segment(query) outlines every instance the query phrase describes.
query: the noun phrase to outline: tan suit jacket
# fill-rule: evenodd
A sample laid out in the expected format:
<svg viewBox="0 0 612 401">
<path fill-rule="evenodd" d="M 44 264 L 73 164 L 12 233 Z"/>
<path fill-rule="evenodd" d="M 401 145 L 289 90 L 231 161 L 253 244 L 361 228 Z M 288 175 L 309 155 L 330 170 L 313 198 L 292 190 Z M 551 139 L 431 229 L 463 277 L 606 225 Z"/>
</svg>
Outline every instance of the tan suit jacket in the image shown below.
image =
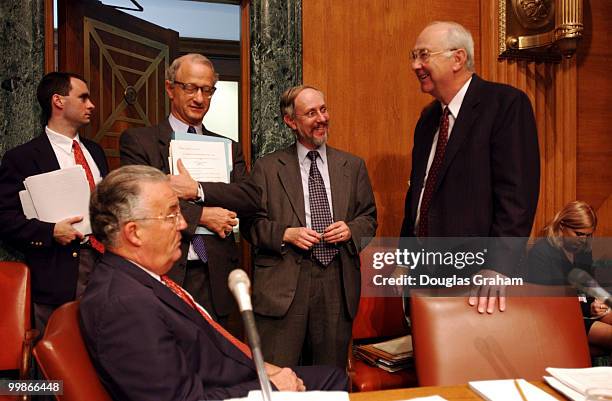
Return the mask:
<svg viewBox="0 0 612 401">
<path fill-rule="evenodd" d="M 310 257 L 310 253 L 291 245 L 282 246 L 282 239 L 286 227 L 306 227 L 304 199 L 296 146 L 292 145 L 288 148 L 274 152 L 258 160 L 253 169 L 252 178 L 262 191 L 262 211 L 254 218 L 241 221 L 241 232 L 255 247 L 253 295 L 254 311 L 265 316 L 281 316 L 285 315 L 294 297 L 302 260 Z M 345 221 L 352 231 L 352 239 L 339 246 L 339 260 L 341 264 L 343 283 L 339 283 L 339 288 L 344 290 L 344 297 L 349 315 L 353 318 L 357 310 L 360 294 L 360 267 L 359 252 L 375 234 L 377 225 L 375 201 L 364 161 L 356 156 L 327 146 L 327 158 L 332 196 L 333 216 L 334 221 Z"/>
</svg>

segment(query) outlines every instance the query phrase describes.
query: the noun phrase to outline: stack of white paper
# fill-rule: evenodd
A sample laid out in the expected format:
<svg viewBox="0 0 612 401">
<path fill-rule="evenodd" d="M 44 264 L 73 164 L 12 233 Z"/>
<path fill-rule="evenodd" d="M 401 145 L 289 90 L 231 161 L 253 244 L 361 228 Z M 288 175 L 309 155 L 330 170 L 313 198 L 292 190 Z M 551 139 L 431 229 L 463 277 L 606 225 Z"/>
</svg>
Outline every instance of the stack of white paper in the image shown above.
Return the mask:
<svg viewBox="0 0 612 401">
<path fill-rule="evenodd" d="M 178 174 L 177 162 L 180 158 L 183 164 L 195 180 L 199 182 L 220 182 L 229 183 L 232 164 L 231 139 L 203 135 L 174 133 L 173 138 L 170 143 L 169 158 L 169 162 L 172 174 Z"/>
<path fill-rule="evenodd" d="M 592 367 L 594 368 L 573 369 L 547 368 L 546 371 L 552 375 L 552 377 L 546 376 L 544 378 L 549 385 L 569 398 L 576 401 L 584 401 L 587 389 L 592 388 L 612 388 L 612 367 Z"/>
<path fill-rule="evenodd" d="M 469 387 L 481 397 L 488 401 L 524 401 L 522 396 L 517 387 L 517 383 L 526 399 L 530 401 L 556 401 L 556 399 L 542 390 L 523 379 L 514 380 L 510 379 L 506 380 L 496 380 L 474 381 L 469 382 Z"/>
<path fill-rule="evenodd" d="M 28 177 L 24 181 L 25 190 L 21 191 L 19 195 L 24 213 L 28 219 L 35 218 L 45 222 L 55 223 L 70 217 L 83 216 L 83 221 L 74 224 L 74 228 L 83 234 L 91 234 L 91 228 L 89 218 L 89 208 L 90 190 L 84 169 L 79 165 L 71 167 Z"/>
<path fill-rule="evenodd" d="M 335 391 L 318 391 L 296 392 L 285 392 L 273 391 L 270 398 L 274 401 L 309 401 L 313 400 L 322 401 L 349 401 L 349 396 L 347 392 Z M 250 391 L 247 397 L 239 398 L 226 399 L 226 401 L 263 401 L 263 396 L 260 390 Z"/>
</svg>

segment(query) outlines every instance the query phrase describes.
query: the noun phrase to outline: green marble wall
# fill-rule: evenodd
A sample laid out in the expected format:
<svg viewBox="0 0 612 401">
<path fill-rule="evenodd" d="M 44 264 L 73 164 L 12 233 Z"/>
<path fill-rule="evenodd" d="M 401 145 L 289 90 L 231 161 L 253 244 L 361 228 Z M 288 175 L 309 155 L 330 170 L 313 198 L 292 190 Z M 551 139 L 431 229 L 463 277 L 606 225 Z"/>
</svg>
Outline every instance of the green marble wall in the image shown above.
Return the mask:
<svg viewBox="0 0 612 401">
<path fill-rule="evenodd" d="M 253 160 L 278 149 L 283 148 L 294 142 L 294 135 L 285 125 L 280 115 L 279 108 L 280 96 L 286 88 L 302 83 L 301 0 L 252 0 L 250 5 L 251 47 L 251 123 Z"/>
<path fill-rule="evenodd" d="M 19 144 L 26 142 L 41 132 L 40 111 L 35 97 L 36 88 L 44 73 L 44 13 L 43 0 L 1 0 L 0 5 L 0 53 L 2 60 L 0 64 L 0 82 L 2 86 L 0 90 L 0 155 Z M 12 260 L 21 256 L 9 247 L 3 246 L 0 250 L 0 260 Z"/>
</svg>

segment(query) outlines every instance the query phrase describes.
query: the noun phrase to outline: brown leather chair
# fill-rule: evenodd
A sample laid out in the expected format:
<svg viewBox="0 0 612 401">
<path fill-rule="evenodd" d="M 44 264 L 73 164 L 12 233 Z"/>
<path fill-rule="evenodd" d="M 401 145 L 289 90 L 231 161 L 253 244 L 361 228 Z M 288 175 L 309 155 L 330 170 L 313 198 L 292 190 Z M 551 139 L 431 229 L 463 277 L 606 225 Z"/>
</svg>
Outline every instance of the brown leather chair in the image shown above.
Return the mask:
<svg viewBox="0 0 612 401">
<path fill-rule="evenodd" d="M 352 334 L 354 342 L 373 342 L 377 339 L 385 339 L 405 335 L 410 332 L 404 317 L 401 298 L 369 298 L 361 297 L 358 312 L 354 320 Z M 389 373 L 377 367 L 369 365 L 363 361 L 353 356 L 351 351 L 349 358 L 349 373 L 352 384 L 352 391 L 359 392 L 398 388 L 412 387 L 417 385 L 416 375 L 413 369 L 408 369 L 393 373 Z"/>
<path fill-rule="evenodd" d="M 23 262 L 0 262 L 0 371 L 11 370 L 18 370 L 20 379 L 28 379 L 31 357 L 32 342 L 38 333 L 31 328 L 30 274 L 28 268 Z"/>
<path fill-rule="evenodd" d="M 576 296 L 558 297 L 509 296 L 506 311 L 480 315 L 475 308 L 468 306 L 466 296 L 443 297 L 413 296 L 411 300 L 411 314 L 415 362 L 419 384 L 423 386 L 454 385 L 473 380 L 524 378 L 528 380 L 542 380 L 546 367 L 581 368 L 590 366 L 589 349 L 579 303 Z"/>
<path fill-rule="evenodd" d="M 49 380 L 63 380 L 63 395 L 56 396 L 59 401 L 112 401 L 99 379 L 85 347 L 78 322 L 78 311 L 79 301 L 74 301 L 66 304 L 54 311 L 47 324 L 43 338 L 37 343 L 34 349 L 34 355 L 45 377 Z"/>
</svg>

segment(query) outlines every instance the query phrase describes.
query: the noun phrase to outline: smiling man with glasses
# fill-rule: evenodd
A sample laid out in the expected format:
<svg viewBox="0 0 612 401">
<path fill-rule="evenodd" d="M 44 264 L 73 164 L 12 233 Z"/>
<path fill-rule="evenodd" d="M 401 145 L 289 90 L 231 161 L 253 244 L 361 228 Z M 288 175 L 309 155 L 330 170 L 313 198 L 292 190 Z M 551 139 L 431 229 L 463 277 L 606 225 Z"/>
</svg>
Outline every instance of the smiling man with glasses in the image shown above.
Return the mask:
<svg viewBox="0 0 612 401">
<path fill-rule="evenodd" d="M 531 104 L 525 93 L 511 86 L 485 81 L 475 74 L 474 44 L 471 34 L 462 26 L 454 22 L 435 22 L 428 25 L 419 35 L 411 52 L 411 65 L 422 92 L 430 94 L 435 100 L 423 110 L 415 128 L 410 183 L 405 201 L 405 212 L 401 232 L 401 237 L 528 237 L 533 223 L 539 192 L 539 154 L 536 125 Z M 493 313 L 499 300 L 498 308 L 502 311 L 506 308 L 503 288 L 481 287 L 467 301 L 481 313 Z M 514 275 L 518 261 L 514 258 L 516 252 L 490 254 L 484 274 Z"/>
<path fill-rule="evenodd" d="M 248 204 L 247 197 L 242 199 L 228 192 L 223 194 L 219 207 L 206 207 L 185 194 L 178 194 L 181 199 L 181 211 L 188 225 L 184 232 L 182 246 L 183 255 L 177 262 L 169 274 L 174 280 L 194 295 L 197 301 L 206 306 L 213 316 L 223 324 L 234 307 L 234 302 L 227 287 L 227 278 L 231 270 L 240 265 L 240 253 L 237 248 L 232 230 L 237 223 L 237 215 L 239 211 L 234 205 L 239 202 L 239 207 Z M 211 60 L 199 54 L 189 54 L 175 59 L 166 71 L 165 91 L 170 101 L 171 110 L 170 115 L 156 126 L 127 129 L 120 138 L 121 165 L 136 164 L 150 165 L 169 174 L 168 153 L 172 132 L 191 133 L 200 135 L 219 136 L 205 128 L 202 122 L 209 109 L 218 78 Z M 248 175 L 240 144 L 232 142 L 232 169 L 230 179 L 232 183 L 244 182 Z M 200 235 L 194 233 L 198 226 L 205 227 L 217 235 Z M 196 197 L 201 201 L 201 194 L 208 200 L 206 188 L 202 188 Z"/>
</svg>

